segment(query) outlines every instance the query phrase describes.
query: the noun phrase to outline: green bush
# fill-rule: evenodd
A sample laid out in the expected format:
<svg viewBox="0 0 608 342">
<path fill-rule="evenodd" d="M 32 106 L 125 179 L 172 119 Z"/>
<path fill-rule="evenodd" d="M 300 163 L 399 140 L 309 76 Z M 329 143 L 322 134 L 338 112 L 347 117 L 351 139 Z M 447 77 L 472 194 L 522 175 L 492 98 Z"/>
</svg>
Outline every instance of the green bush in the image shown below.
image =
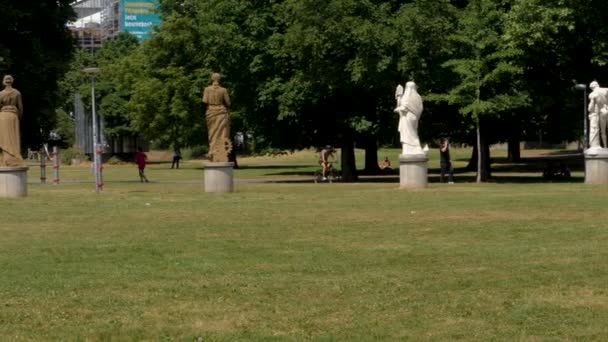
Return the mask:
<svg viewBox="0 0 608 342">
<path fill-rule="evenodd" d="M 200 145 L 202 146 L 195 146 L 185 151 L 184 155 L 186 155 L 191 159 L 199 159 L 204 158 L 207 153 L 208 153 L 208 146 L 204 146 Z"/>
<path fill-rule="evenodd" d="M 61 150 L 59 150 L 59 155 L 61 163 L 65 165 L 71 165 L 73 159 L 77 159 L 81 161 L 86 161 L 89 159 L 88 158 L 84 152 L 80 147 L 74 146 L 67 149 Z"/>
</svg>

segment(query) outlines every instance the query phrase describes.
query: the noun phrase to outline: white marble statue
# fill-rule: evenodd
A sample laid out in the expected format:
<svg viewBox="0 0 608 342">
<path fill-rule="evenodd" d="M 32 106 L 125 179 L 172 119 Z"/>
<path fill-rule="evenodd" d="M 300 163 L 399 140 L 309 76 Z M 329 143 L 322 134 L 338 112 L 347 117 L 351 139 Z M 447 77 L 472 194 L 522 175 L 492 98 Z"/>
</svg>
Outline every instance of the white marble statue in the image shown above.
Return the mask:
<svg viewBox="0 0 608 342">
<path fill-rule="evenodd" d="M 420 142 L 417 130 L 418 126 L 418 122 L 423 110 L 423 102 L 421 97 L 418 93 L 416 84 L 410 81 L 406 83 L 405 90 L 400 84 L 397 88 L 395 94 L 397 102 L 397 106 L 394 111 L 399 114 L 398 130 L 400 133 L 400 140 L 402 144 L 402 155 L 420 154 L 424 154 Z"/>
<path fill-rule="evenodd" d="M 595 148 L 608 147 L 607 133 L 608 117 L 608 88 L 601 88 L 597 81 L 590 82 L 590 88 L 592 91 L 589 95 L 588 115 L 589 119 L 589 148 Z"/>
</svg>

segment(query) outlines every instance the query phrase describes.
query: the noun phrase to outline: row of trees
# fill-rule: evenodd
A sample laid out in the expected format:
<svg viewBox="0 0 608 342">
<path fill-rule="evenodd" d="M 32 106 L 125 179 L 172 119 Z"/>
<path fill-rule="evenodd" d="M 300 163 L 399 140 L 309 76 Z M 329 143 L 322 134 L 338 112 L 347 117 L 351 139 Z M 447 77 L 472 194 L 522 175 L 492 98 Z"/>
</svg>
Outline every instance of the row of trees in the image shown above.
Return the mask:
<svg viewBox="0 0 608 342">
<path fill-rule="evenodd" d="M 260 0 L 160 0 L 163 22 L 153 37 L 141 43 L 124 33 L 108 41 L 94 57 L 80 52 L 61 86 L 67 93 L 87 82 L 78 71 L 84 66 L 100 66 L 103 70 L 99 84 L 101 114 L 105 116 L 107 135 L 139 134 L 161 145 L 194 146 L 205 142 L 204 111 L 200 98 L 202 88 L 208 84 L 210 72 L 221 72 L 233 98 L 232 130 L 249 132 L 255 137 L 257 146 L 290 149 L 333 144 L 342 148 L 342 167 L 345 179 L 356 179 L 354 147 L 366 148 L 366 170 L 377 168 L 377 144 L 397 144 L 394 90 L 397 84 L 415 80 L 425 101 L 425 108 L 419 129 L 422 140 L 430 143 L 442 136 L 478 146 L 478 180 L 485 180 L 490 176 L 488 144 L 508 140 L 512 157 L 517 158 L 520 139 L 534 139 L 540 130 L 548 141 L 577 140 L 582 132 L 581 95 L 572 89 L 573 84 L 597 79 L 601 83 L 608 75 L 603 67 L 608 60 L 606 27 L 602 24 L 608 5 L 604 1 L 550 0 Z"/>
</svg>

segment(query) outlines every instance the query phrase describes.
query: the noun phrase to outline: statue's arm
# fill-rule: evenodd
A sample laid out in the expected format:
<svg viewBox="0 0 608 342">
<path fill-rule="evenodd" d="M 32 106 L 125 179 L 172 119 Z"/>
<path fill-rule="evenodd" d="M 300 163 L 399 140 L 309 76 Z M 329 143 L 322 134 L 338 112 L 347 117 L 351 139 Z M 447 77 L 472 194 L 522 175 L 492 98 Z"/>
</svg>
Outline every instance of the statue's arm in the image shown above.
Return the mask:
<svg viewBox="0 0 608 342">
<path fill-rule="evenodd" d="M 203 95 L 202 102 L 206 104 L 208 103 L 208 90 L 206 87 L 203 91 Z"/>
<path fill-rule="evenodd" d="M 395 92 L 395 97 L 398 101 L 400 99 L 404 92 L 404 87 L 402 85 L 398 85 Z"/>
<path fill-rule="evenodd" d="M 229 95 L 227 90 L 225 88 L 223 96 L 224 103 L 226 107 L 226 108 L 230 108 L 231 104 Z"/>
<path fill-rule="evenodd" d="M 18 93 L 17 97 L 17 101 L 18 115 L 20 119 L 23 113 L 23 105 L 21 95 L 22 94 Z"/>
</svg>

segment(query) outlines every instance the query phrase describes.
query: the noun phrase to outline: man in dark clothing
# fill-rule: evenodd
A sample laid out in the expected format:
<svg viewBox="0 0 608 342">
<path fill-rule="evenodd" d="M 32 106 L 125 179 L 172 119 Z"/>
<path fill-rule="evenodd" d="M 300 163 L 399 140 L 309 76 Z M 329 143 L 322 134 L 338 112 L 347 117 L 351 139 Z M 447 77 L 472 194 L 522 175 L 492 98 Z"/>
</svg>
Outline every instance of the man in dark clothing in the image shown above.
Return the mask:
<svg viewBox="0 0 608 342">
<path fill-rule="evenodd" d="M 453 185 L 453 169 L 449 150 L 450 148 L 449 142 L 447 138 L 443 138 L 441 142 L 440 149 L 440 165 L 441 169 L 440 180 L 442 182 L 444 181 L 444 177 L 447 172 L 448 175 L 448 183 Z"/>
<path fill-rule="evenodd" d="M 179 162 L 181 158 L 182 160 L 181 153 L 181 152 L 179 148 L 175 148 L 174 151 L 171 168 L 172 170 L 175 166 L 178 170 L 179 168 Z"/>
</svg>

